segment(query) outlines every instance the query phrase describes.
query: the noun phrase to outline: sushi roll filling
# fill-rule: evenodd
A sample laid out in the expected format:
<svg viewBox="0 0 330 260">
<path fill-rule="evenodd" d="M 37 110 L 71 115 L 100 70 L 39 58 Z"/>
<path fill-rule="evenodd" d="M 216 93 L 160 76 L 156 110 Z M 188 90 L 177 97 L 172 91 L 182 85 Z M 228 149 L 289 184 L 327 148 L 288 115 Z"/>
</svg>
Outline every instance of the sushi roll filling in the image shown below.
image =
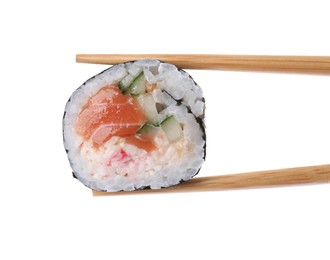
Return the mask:
<svg viewBox="0 0 330 260">
<path fill-rule="evenodd" d="M 170 115 L 161 122 L 158 122 L 158 114 L 155 102 L 151 94 L 142 91 L 138 96 L 132 95 L 128 92 L 123 90 L 116 83 L 102 87 L 95 95 L 94 94 L 82 108 L 77 119 L 76 126 L 76 132 L 84 139 L 80 145 L 81 151 L 86 157 L 92 154 L 99 153 L 98 158 L 104 158 L 100 161 L 89 160 L 92 168 L 91 175 L 102 179 L 111 177 L 111 174 L 98 171 L 105 166 L 114 168 L 114 174 L 119 174 L 127 177 L 140 170 L 133 166 L 138 164 L 153 156 L 152 152 L 157 153 L 164 148 L 171 146 L 172 161 L 180 159 L 185 149 L 183 142 L 179 142 L 183 137 L 181 125 L 175 120 L 174 116 Z M 139 80 L 139 89 L 147 90 Z M 179 145 L 172 145 L 177 141 Z M 131 84 L 135 84 L 136 80 Z"/>
</svg>

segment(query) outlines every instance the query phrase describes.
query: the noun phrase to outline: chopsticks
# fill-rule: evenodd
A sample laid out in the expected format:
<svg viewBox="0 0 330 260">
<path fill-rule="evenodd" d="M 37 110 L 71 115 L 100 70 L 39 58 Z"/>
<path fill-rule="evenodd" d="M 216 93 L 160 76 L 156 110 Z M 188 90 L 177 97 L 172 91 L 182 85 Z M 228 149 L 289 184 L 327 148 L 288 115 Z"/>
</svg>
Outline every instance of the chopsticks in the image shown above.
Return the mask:
<svg viewBox="0 0 330 260">
<path fill-rule="evenodd" d="M 156 59 L 173 64 L 180 68 L 189 69 L 202 69 L 236 71 L 272 72 L 294 73 L 322 75 L 330 75 L 330 56 L 284 56 L 250 55 L 230 55 L 208 54 L 76 54 L 76 62 L 83 63 L 108 64 L 116 64 L 139 59 Z"/>
<path fill-rule="evenodd" d="M 318 75 L 330 75 L 330 56 L 279 56 L 237 55 L 189 54 L 76 54 L 76 62 L 85 63 L 105 64 L 112 65 L 129 61 L 141 59 L 156 59 L 173 64 L 182 69 L 205 69 L 216 70 L 239 71 L 266 72 L 296 73 Z M 107 192 L 93 191 L 93 196 L 109 196 L 158 193 L 197 192 L 228 190 L 246 188 L 257 188 L 319 183 L 330 183 L 330 164 L 323 165 L 264 171 L 245 173 L 204 177 L 196 177 L 188 181 L 172 187 L 154 190 L 144 190 L 116 192 Z"/>
<path fill-rule="evenodd" d="M 262 171 L 246 173 L 223 175 L 204 177 L 196 177 L 188 181 L 172 187 L 154 190 L 141 190 L 133 191 L 111 192 L 92 191 L 94 196 L 105 196 L 128 195 L 162 193 L 202 192 L 209 191 L 214 191 L 229 190 L 247 188 L 261 188 L 294 185 L 304 184 L 329 183 L 330 181 L 330 164 L 326 165 L 312 166 L 276 170 Z"/>
</svg>

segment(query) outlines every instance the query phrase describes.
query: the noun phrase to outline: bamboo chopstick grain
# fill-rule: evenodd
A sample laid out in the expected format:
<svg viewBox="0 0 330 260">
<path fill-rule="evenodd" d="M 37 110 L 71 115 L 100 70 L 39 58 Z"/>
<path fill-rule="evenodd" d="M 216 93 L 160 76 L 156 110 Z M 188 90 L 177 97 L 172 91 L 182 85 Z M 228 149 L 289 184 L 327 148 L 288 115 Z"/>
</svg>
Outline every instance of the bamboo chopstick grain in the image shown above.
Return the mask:
<svg viewBox="0 0 330 260">
<path fill-rule="evenodd" d="M 104 196 L 127 195 L 142 194 L 165 193 L 193 192 L 216 191 L 249 188 L 258 188 L 304 184 L 329 183 L 330 181 L 330 164 L 328 165 L 324 165 L 294 168 L 275 170 L 263 171 L 237 174 L 223 175 L 207 177 L 198 177 L 191 180 L 169 188 L 154 190 L 143 190 L 119 192 L 107 192 L 93 191 L 93 196 Z"/>
<path fill-rule="evenodd" d="M 171 63 L 182 69 L 200 69 L 221 70 L 267 72 L 274 72 L 297 73 L 305 74 L 330 75 L 330 56 L 287 56 L 245 55 L 194 54 L 76 54 L 76 62 L 84 63 L 107 64 L 116 64 L 139 59 L 158 59 L 165 62 Z"/>
</svg>

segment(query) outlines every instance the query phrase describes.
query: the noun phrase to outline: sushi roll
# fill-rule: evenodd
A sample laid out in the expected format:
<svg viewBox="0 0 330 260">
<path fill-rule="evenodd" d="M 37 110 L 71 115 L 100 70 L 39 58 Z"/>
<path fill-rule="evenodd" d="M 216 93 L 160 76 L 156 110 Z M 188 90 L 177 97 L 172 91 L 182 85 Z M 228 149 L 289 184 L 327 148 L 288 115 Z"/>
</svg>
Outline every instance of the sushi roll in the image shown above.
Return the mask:
<svg viewBox="0 0 330 260">
<path fill-rule="evenodd" d="M 205 104 L 201 88 L 196 84 L 189 74 L 173 65 L 156 60 L 138 60 L 113 66 L 88 80 L 72 94 L 66 105 L 63 120 L 63 133 L 64 145 L 74 176 L 86 186 L 92 189 L 102 191 L 127 191 L 141 189 L 158 189 L 172 186 L 190 179 L 198 173 L 205 159 L 206 140 L 204 122 Z"/>
</svg>

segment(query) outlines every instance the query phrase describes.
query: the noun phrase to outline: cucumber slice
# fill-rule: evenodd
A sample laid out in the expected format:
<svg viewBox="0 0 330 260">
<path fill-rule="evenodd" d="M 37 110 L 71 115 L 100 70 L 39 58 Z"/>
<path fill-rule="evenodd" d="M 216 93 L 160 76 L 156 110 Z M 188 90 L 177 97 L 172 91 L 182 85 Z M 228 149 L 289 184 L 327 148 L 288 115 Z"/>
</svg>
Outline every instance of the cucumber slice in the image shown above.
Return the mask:
<svg viewBox="0 0 330 260">
<path fill-rule="evenodd" d="M 119 87 L 123 92 L 128 90 L 128 89 L 132 83 L 134 81 L 135 77 L 129 74 L 127 76 L 122 79 L 119 83 Z"/>
<path fill-rule="evenodd" d="M 150 123 L 154 125 L 159 125 L 159 118 L 158 113 L 155 102 L 152 95 L 149 93 L 146 93 L 139 95 L 137 99 L 145 115 Z"/>
<path fill-rule="evenodd" d="M 160 127 L 157 127 L 153 125 L 148 124 L 144 124 L 137 132 L 138 135 L 143 139 L 147 139 L 149 140 L 154 139 L 155 136 L 159 133 L 160 129 Z"/>
<path fill-rule="evenodd" d="M 182 138 L 183 136 L 183 131 L 180 124 L 179 123 L 175 118 L 173 115 L 166 118 L 166 119 L 161 122 L 161 127 L 165 133 L 169 142 L 175 142 Z"/>
<path fill-rule="evenodd" d="M 143 72 L 141 72 L 133 81 L 128 88 L 127 91 L 128 92 L 132 95 L 137 96 L 146 92 L 146 86 L 145 77 Z"/>
</svg>

